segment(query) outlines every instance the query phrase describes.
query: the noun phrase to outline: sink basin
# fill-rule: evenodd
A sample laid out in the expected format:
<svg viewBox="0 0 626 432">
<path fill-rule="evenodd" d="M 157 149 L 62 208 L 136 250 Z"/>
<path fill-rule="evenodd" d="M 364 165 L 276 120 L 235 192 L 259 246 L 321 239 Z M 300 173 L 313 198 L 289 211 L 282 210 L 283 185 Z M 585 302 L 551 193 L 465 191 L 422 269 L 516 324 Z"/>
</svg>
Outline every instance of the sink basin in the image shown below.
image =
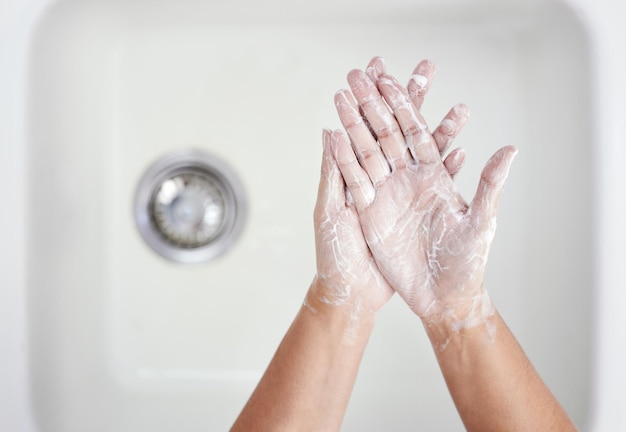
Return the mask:
<svg viewBox="0 0 626 432">
<path fill-rule="evenodd" d="M 457 181 L 464 196 L 472 197 L 483 162 L 499 147 L 513 144 L 520 149 L 504 193 L 486 281 L 494 302 L 550 388 L 582 430 L 595 430 L 598 407 L 606 395 L 599 353 L 610 353 L 599 334 L 607 335 L 602 304 L 615 304 L 603 290 L 612 290 L 610 261 L 603 261 L 623 231 L 605 237 L 601 222 L 614 217 L 605 203 L 611 172 L 609 150 L 599 150 L 604 106 L 611 106 L 598 83 L 596 18 L 584 19 L 585 2 L 431 2 L 324 2 L 303 6 L 286 2 L 217 4 L 209 1 L 131 0 L 122 2 L 61 0 L 54 2 L 22 1 L 6 31 L 21 35 L 16 47 L 5 49 L 2 59 L 17 59 L 3 80 L 7 124 L 3 133 L 7 181 L 18 182 L 6 198 L 15 210 L 2 225 L 14 247 L 0 250 L 13 272 L 7 289 L 5 338 L 12 354 L 0 362 L 10 386 L 0 385 L 1 401 L 10 400 L 15 409 L 0 416 L 8 430 L 52 432 L 192 431 L 227 430 L 243 407 L 302 302 L 315 270 L 312 216 L 321 159 L 321 128 L 339 126 L 332 99 L 350 69 L 365 66 L 372 55 L 383 56 L 391 73 L 405 80 L 418 60 L 430 57 L 439 69 L 423 111 L 433 128 L 456 102 L 465 102 L 473 113 L 457 144 L 466 148 L 469 158 Z M 225 160 L 241 179 L 247 198 L 247 219 L 241 235 L 227 252 L 206 263 L 188 265 L 165 260 L 145 243 L 134 222 L 133 206 L 136 189 L 145 171 L 165 154 L 188 150 L 203 151 Z M 364 358 L 342 431 L 412 430 L 448 431 L 463 430 L 420 322 L 396 296 L 382 311 Z"/>
</svg>

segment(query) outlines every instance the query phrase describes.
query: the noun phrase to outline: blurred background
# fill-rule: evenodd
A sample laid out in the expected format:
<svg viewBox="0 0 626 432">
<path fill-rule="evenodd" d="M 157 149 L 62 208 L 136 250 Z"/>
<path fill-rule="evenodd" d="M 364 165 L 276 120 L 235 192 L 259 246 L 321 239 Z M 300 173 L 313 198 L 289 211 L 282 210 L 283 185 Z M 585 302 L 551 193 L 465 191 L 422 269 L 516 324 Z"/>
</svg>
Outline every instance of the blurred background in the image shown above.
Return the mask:
<svg viewBox="0 0 626 432">
<path fill-rule="evenodd" d="M 520 150 L 504 192 L 486 283 L 494 302 L 550 388 L 582 430 L 587 430 L 590 409 L 593 306 L 595 187 L 590 36 L 572 9 L 558 1 L 433 2 L 261 4 L 153 0 L 109 1 L 62 0 L 51 4 L 36 22 L 28 45 L 25 83 L 25 148 L 24 240 L 27 373 L 36 426 L 41 431 L 183 431 L 226 430 L 244 405 L 301 304 L 315 271 L 312 216 L 321 159 L 321 129 L 340 127 L 332 99 L 350 69 L 364 68 L 374 54 L 386 58 L 388 71 L 406 83 L 414 66 L 424 57 L 436 62 L 438 71 L 424 106 L 424 115 L 433 129 L 453 105 L 463 101 L 471 110 L 471 118 L 455 144 L 465 148 L 469 157 L 456 183 L 468 201 L 473 195 L 483 163 L 502 145 L 515 145 Z M 151 165 L 167 155 L 191 148 L 221 158 L 240 179 L 247 209 L 242 232 L 225 253 L 203 264 L 183 264 L 164 259 L 147 244 L 137 230 L 134 209 L 138 183 Z M 396 297 L 382 311 L 358 376 L 343 431 L 463 430 L 419 320 Z"/>
</svg>

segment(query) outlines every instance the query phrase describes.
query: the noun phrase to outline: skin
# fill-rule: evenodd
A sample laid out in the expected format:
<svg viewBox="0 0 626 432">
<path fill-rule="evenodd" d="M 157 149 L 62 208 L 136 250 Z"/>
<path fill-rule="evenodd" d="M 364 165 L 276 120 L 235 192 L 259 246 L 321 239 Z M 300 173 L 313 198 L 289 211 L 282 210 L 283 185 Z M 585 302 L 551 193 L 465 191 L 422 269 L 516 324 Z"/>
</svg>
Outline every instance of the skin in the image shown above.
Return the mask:
<svg viewBox="0 0 626 432">
<path fill-rule="evenodd" d="M 339 430 L 363 353 L 375 322 L 375 314 L 390 298 L 394 292 L 377 270 L 370 252 L 361 233 L 356 211 L 346 202 L 344 184 L 330 149 L 330 132 L 324 130 L 322 166 L 317 202 L 314 213 L 317 263 L 317 272 L 301 308 L 258 386 L 233 427 L 233 431 L 248 431 Z"/>
<path fill-rule="evenodd" d="M 363 233 L 378 268 L 386 280 L 423 322 L 451 394 L 466 428 L 471 431 L 531 430 L 554 431 L 576 430 L 573 424 L 540 378 L 491 302 L 483 284 L 484 272 L 490 246 L 495 233 L 497 211 L 502 190 L 516 151 L 513 147 L 502 147 L 485 164 L 474 199 L 468 204 L 459 194 L 452 179 L 459 167 L 455 161 L 461 154 L 452 152 L 443 162 L 441 157 L 450 144 L 435 137 L 451 128 L 448 124 L 431 133 L 419 111 L 422 100 L 415 89 L 424 87 L 422 78 L 412 78 L 406 89 L 384 71 L 375 76 L 356 69 L 347 75 L 351 91 L 339 91 L 336 96 L 338 113 L 347 133 L 337 131 L 330 137 L 334 155 L 357 211 Z M 466 119 L 466 107 L 458 105 L 452 114 Z M 360 121 L 357 113 L 366 117 Z"/>
<path fill-rule="evenodd" d="M 260 382 L 233 426 L 231 431 L 339 431 L 363 353 L 374 326 L 374 314 L 363 314 L 357 319 L 350 313 L 339 307 L 318 301 L 311 295 L 306 306 L 302 306 L 280 345 Z M 311 287 L 312 291 L 321 292 L 326 288 L 315 281 Z"/>
<path fill-rule="evenodd" d="M 511 162 L 516 152 L 511 146 L 501 149 L 490 160 L 483 171 L 479 188 L 472 204 L 467 204 L 459 194 L 445 165 L 441 160 L 441 151 L 425 122 L 411 101 L 408 93 L 389 74 L 378 77 L 379 89 L 363 71 L 355 70 L 349 74 L 348 80 L 356 100 L 361 107 L 380 144 L 364 130 L 363 123 L 356 120 L 356 104 L 351 104 L 345 90 L 336 95 L 338 111 L 348 135 L 339 131 L 333 134 L 332 141 L 336 159 L 358 212 L 364 235 L 380 271 L 416 314 L 423 318 L 453 313 L 459 320 L 472 319 L 468 314 L 477 312 L 485 295 L 481 284 L 489 248 L 495 229 L 495 218 L 499 196 Z"/>
<path fill-rule="evenodd" d="M 317 201 L 314 212 L 317 271 L 303 304 L 275 354 L 263 377 L 233 426 L 231 431 L 331 431 L 340 429 L 362 356 L 374 326 L 377 311 L 388 301 L 395 292 L 379 271 L 363 235 L 354 201 L 346 195 L 346 186 L 332 150 L 332 133 L 324 130 L 322 165 Z M 462 127 L 463 121 L 455 114 L 446 117 L 456 125 L 439 135 L 441 147 L 447 146 Z M 365 70 L 373 77 L 386 72 L 382 59 L 374 58 Z M 431 63 L 420 64 L 415 68 L 431 78 L 435 69 Z M 459 170 L 463 161 L 461 157 L 449 163 L 452 170 Z M 415 92 L 415 100 L 423 100 L 427 87 Z"/>
<path fill-rule="evenodd" d="M 515 150 L 511 148 L 500 149 L 486 165 L 474 200 L 467 205 L 458 194 L 451 180 L 463 164 L 464 153 L 457 149 L 445 156 L 452 140 L 467 118 L 467 108 L 458 104 L 431 135 L 418 112 L 435 70 L 431 62 L 420 62 L 405 90 L 387 75 L 382 59 L 374 58 L 364 72 L 353 72 L 348 76 L 352 92 L 339 92 L 336 97 L 337 108 L 348 133 L 324 131 L 322 171 L 314 219 L 318 269 L 304 302 L 263 377 L 232 429 L 236 431 L 339 430 L 359 366 L 379 309 L 397 291 L 423 321 L 456 406 L 468 430 L 574 430 L 573 424 L 547 389 L 489 300 L 481 282 L 495 223 L 498 199 Z"/>
</svg>

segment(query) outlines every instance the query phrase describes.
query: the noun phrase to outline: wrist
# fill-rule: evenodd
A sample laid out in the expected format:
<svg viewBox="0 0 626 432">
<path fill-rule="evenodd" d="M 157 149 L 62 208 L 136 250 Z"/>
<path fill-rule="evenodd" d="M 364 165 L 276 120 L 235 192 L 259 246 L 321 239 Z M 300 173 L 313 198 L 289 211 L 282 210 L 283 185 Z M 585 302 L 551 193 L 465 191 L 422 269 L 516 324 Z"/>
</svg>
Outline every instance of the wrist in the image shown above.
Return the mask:
<svg viewBox="0 0 626 432">
<path fill-rule="evenodd" d="M 326 332 L 329 336 L 344 339 L 351 345 L 356 339 L 364 338 L 368 339 L 376 320 L 376 312 L 366 307 L 358 302 L 347 301 L 339 303 L 329 302 L 325 295 L 324 296 L 326 287 L 315 277 L 305 297 L 303 304 L 303 313 L 308 315 L 314 320 L 318 321 L 319 325 L 324 327 Z"/>
<path fill-rule="evenodd" d="M 486 290 L 481 286 L 477 293 L 468 298 L 443 301 L 439 301 L 428 313 L 420 317 L 432 343 L 435 347 L 445 348 L 452 338 L 463 337 L 468 334 L 484 334 L 489 340 L 493 339 L 495 330 L 494 326 L 496 310 Z"/>
<path fill-rule="evenodd" d="M 345 285 L 334 282 L 330 283 L 322 278 L 316 276 L 312 282 L 308 291 L 305 297 L 304 303 L 311 311 L 315 313 L 320 310 L 330 313 L 338 313 L 355 318 L 359 317 L 362 318 L 368 317 L 374 319 L 378 309 L 373 307 L 369 303 L 367 298 L 363 299 L 357 293 L 367 291 L 362 287 Z"/>
</svg>

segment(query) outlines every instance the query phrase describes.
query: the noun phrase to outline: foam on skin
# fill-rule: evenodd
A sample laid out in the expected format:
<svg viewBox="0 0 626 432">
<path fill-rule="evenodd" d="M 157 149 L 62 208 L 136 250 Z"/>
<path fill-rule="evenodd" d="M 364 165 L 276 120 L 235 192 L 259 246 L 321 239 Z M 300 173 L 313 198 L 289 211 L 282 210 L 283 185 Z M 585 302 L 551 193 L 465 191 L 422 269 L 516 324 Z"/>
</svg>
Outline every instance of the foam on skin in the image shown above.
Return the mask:
<svg viewBox="0 0 626 432">
<path fill-rule="evenodd" d="M 391 172 L 374 185 L 368 181 L 368 167 L 363 164 L 356 168 L 354 161 L 362 143 L 334 132 L 332 143 L 339 167 L 355 203 L 365 238 L 380 272 L 417 315 L 427 322 L 444 319 L 452 322 L 452 330 L 457 331 L 484 323 L 496 312 L 483 285 L 483 277 L 491 243 L 495 234 L 496 225 L 495 221 L 499 197 L 516 151 L 513 147 L 504 147 L 494 154 L 484 168 L 474 200 L 469 204 L 461 197 L 441 157 L 438 146 L 407 90 L 401 87 L 392 77 L 382 74 L 378 76 L 377 87 L 384 99 L 384 105 L 370 93 L 358 94 L 366 86 L 361 75 L 351 71 L 352 85 L 359 104 L 367 104 L 366 116 L 370 124 L 381 124 L 389 130 L 400 127 L 405 145 L 413 158 L 402 165 L 396 164 L 392 154 L 394 148 L 381 142 L 378 157 L 387 159 Z M 460 119 L 467 118 L 467 107 L 458 104 L 449 114 Z M 356 109 L 338 110 L 343 122 L 355 114 Z M 442 126 L 442 134 L 459 126 L 448 122 Z M 351 159 L 350 166 L 343 164 Z"/>
</svg>

